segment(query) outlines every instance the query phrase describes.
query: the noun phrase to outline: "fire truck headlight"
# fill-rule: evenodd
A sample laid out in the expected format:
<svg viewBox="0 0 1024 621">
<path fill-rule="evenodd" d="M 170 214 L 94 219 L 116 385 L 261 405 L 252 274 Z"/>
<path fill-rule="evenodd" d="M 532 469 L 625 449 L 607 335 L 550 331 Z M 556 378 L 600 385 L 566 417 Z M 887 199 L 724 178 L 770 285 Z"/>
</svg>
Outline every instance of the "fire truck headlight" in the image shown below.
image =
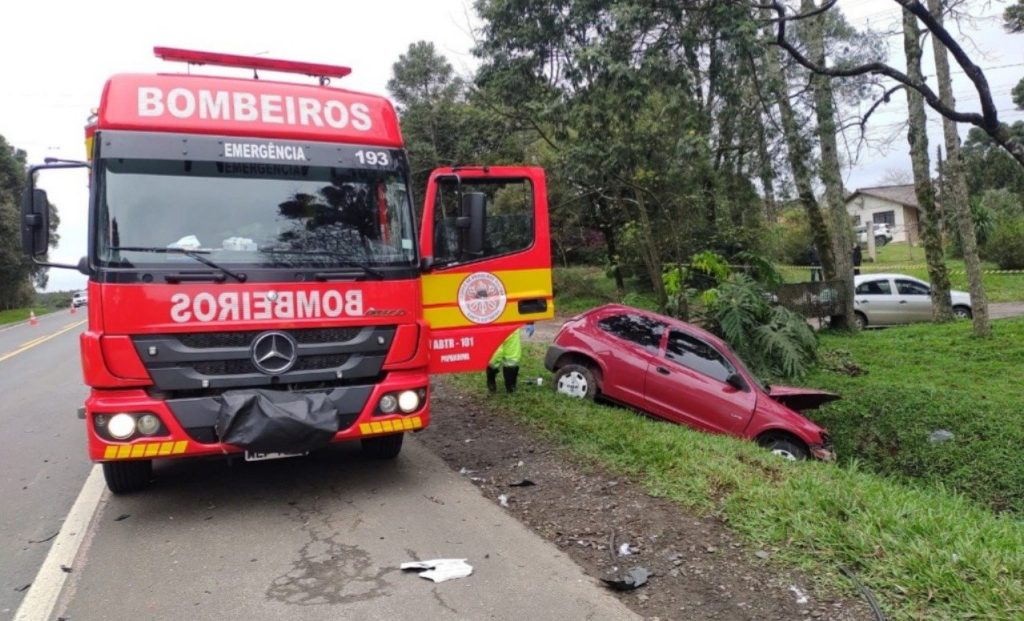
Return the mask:
<svg viewBox="0 0 1024 621">
<path fill-rule="evenodd" d="M 399 403 L 395 396 L 391 394 L 386 394 L 379 400 L 379 408 L 383 413 L 388 414 L 394 413 L 398 407 Z"/>
<path fill-rule="evenodd" d="M 405 413 L 411 413 L 417 410 L 420 405 L 420 397 L 415 391 L 407 390 L 399 394 L 398 403 L 401 410 Z"/>
<path fill-rule="evenodd" d="M 119 440 L 123 440 L 128 438 L 134 434 L 136 429 L 136 422 L 134 417 L 125 413 L 119 413 L 111 416 L 107 424 L 107 428 L 110 435 L 114 438 Z"/>
<path fill-rule="evenodd" d="M 147 413 L 140 416 L 137 422 L 137 426 L 139 433 L 148 436 L 156 434 L 161 428 L 161 423 L 159 418 L 152 414 Z"/>
</svg>

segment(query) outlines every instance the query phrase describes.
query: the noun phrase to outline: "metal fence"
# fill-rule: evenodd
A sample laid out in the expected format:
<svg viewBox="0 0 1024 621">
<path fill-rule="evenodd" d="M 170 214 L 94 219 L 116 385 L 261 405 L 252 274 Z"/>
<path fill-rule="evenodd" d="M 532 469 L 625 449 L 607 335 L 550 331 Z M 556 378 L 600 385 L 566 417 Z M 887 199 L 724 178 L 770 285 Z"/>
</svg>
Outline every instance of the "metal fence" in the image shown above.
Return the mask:
<svg viewBox="0 0 1024 621">
<path fill-rule="evenodd" d="M 789 283 L 781 285 L 774 291 L 778 304 L 809 319 L 815 318 L 821 321 L 831 316 L 841 314 L 842 303 L 844 294 L 840 281 L 817 281 L 813 282 Z"/>
</svg>

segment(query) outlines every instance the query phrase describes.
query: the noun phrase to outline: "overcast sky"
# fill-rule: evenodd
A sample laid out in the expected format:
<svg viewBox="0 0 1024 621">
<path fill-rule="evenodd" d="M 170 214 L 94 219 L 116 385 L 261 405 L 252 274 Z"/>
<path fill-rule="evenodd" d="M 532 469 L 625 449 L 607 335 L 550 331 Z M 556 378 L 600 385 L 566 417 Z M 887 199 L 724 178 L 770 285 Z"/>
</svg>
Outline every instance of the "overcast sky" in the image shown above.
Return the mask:
<svg viewBox="0 0 1024 621">
<path fill-rule="evenodd" d="M 152 56 L 152 47 L 158 45 L 348 65 L 354 72 L 340 82 L 347 88 L 383 94 L 393 64 L 414 40 L 431 40 L 460 72 L 470 73 L 475 65 L 471 54 L 473 17 L 470 0 L 394 1 L 357 2 L 310 0 L 276 4 L 182 0 L 169 4 L 114 0 L 51 0 L 44 2 L 10 2 L 5 7 L 5 29 L 0 41 L 0 133 L 12 144 L 27 151 L 33 164 L 47 157 L 84 158 L 83 128 L 90 111 L 98 105 L 102 84 L 111 73 L 175 71 L 182 65 L 170 65 Z M 985 71 L 1006 120 L 1024 119 L 1024 114 L 1013 110 L 1009 91 L 1024 73 L 1024 35 L 1006 36 L 998 20 L 980 21 L 964 33 L 973 39 L 972 51 Z M 849 169 L 846 181 L 850 189 L 874 184 L 890 169 L 910 170 L 905 137 L 897 132 L 906 115 L 905 98 L 898 96 L 872 119 L 871 137 L 880 141 L 895 136 L 891 146 L 862 152 L 857 163 Z M 53 260 L 73 263 L 85 253 L 87 189 L 85 175 L 79 172 L 52 172 L 44 184 L 61 213 L 61 246 L 51 253 Z M 896 26 L 900 15 L 892 0 L 841 0 L 840 5 L 857 27 L 869 23 L 877 29 Z M 85 278 L 72 270 L 50 270 L 50 289 L 81 288 Z M 977 106 L 968 81 L 961 74 L 955 87 L 962 109 Z M 972 1 L 989 16 L 1001 15 L 1005 2 Z M 891 36 L 892 63 L 902 65 L 902 40 Z M 933 146 L 941 141 L 941 127 L 935 114 L 930 115 Z M 926 73 L 931 65 L 929 43 Z"/>
</svg>

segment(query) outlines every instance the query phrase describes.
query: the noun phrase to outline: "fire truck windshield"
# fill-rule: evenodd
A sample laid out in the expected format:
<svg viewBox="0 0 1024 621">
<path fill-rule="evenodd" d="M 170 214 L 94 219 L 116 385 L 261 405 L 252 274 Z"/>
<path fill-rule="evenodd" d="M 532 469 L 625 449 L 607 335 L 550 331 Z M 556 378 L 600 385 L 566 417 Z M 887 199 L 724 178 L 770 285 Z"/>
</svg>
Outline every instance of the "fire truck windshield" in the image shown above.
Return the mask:
<svg viewBox="0 0 1024 621">
<path fill-rule="evenodd" d="M 131 159 L 112 159 L 102 162 L 95 251 L 100 265 L 120 268 L 165 266 L 178 269 L 191 260 L 180 252 L 151 252 L 160 248 L 196 251 L 220 265 L 327 269 L 354 265 L 386 267 L 414 265 L 416 260 L 411 201 L 403 171 L 269 164 Z"/>
</svg>

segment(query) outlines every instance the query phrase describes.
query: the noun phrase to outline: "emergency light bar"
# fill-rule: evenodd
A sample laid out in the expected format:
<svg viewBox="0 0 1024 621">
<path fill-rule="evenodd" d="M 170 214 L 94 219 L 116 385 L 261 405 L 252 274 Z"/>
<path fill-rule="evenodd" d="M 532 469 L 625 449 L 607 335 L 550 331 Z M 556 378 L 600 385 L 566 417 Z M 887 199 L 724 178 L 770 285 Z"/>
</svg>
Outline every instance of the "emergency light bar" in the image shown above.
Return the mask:
<svg viewBox="0 0 1024 621">
<path fill-rule="evenodd" d="M 331 77 L 341 78 L 350 74 L 352 70 L 348 67 L 306 62 L 292 61 L 260 57 L 209 52 L 163 47 L 154 47 L 153 51 L 157 57 L 167 61 L 187 62 L 191 64 L 246 68 L 256 70 L 260 69 L 264 70 L 307 75 L 321 79 Z"/>
</svg>

